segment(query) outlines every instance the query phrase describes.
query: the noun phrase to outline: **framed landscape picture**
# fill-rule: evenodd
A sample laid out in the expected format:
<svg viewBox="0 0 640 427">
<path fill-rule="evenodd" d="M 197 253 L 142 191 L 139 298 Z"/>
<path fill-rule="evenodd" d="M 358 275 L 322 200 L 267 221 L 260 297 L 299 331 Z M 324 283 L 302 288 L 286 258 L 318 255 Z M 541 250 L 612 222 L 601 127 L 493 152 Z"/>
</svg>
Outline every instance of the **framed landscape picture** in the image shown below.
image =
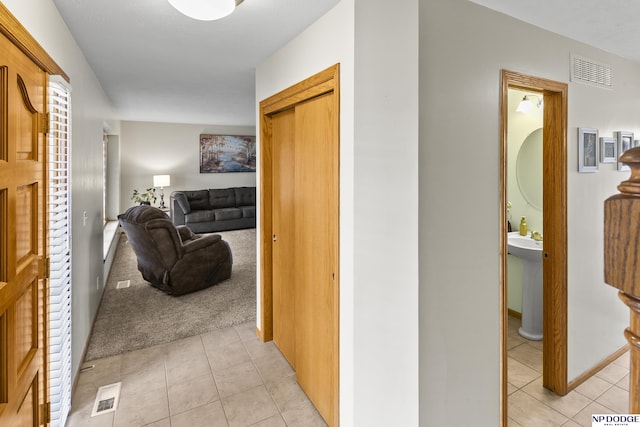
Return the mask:
<svg viewBox="0 0 640 427">
<path fill-rule="evenodd" d="M 199 143 L 200 151 L 200 173 L 250 172 L 256 172 L 256 136 L 250 136 L 225 135 L 207 134 L 201 134 Z"/>
</svg>

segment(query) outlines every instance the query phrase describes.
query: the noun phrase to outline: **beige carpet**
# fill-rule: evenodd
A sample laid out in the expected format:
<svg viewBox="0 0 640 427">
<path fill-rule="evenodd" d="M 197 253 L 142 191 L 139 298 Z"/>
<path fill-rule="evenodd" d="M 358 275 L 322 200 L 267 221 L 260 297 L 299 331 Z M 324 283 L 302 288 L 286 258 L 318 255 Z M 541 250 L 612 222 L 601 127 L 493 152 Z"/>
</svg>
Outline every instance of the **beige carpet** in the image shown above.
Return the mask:
<svg viewBox="0 0 640 427">
<path fill-rule="evenodd" d="M 88 361 L 169 342 L 255 319 L 256 309 L 256 229 L 224 231 L 219 233 L 230 245 L 233 256 L 233 266 L 231 278 L 201 291 L 176 297 L 168 295 L 148 284 L 137 269 L 136 257 L 124 234 L 120 240 L 84 361 Z M 130 288 L 116 289 L 117 281 L 131 280 Z"/>
</svg>

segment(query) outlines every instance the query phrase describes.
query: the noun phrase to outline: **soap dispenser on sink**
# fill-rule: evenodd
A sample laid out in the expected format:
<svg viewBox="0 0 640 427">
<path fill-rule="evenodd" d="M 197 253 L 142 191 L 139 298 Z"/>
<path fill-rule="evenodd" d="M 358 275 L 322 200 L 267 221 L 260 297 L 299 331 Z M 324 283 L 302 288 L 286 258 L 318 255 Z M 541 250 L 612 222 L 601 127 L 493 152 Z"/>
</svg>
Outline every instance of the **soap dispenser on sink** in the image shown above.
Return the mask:
<svg viewBox="0 0 640 427">
<path fill-rule="evenodd" d="M 527 225 L 525 216 L 522 216 L 519 228 L 519 234 L 522 236 L 526 236 L 528 232 L 528 227 Z"/>
</svg>

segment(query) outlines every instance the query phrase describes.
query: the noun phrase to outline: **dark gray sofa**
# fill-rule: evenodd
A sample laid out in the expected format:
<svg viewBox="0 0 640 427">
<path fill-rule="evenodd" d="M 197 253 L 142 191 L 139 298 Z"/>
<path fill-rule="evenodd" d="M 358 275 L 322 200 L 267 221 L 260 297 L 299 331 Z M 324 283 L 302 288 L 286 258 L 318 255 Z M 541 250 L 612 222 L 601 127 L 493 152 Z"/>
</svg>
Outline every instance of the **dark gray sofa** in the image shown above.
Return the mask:
<svg viewBox="0 0 640 427">
<path fill-rule="evenodd" d="M 233 187 L 233 188 L 186 191 L 175 191 L 171 193 L 170 200 L 171 217 L 174 225 L 186 225 L 195 233 L 204 233 L 256 227 L 256 187 Z"/>
</svg>

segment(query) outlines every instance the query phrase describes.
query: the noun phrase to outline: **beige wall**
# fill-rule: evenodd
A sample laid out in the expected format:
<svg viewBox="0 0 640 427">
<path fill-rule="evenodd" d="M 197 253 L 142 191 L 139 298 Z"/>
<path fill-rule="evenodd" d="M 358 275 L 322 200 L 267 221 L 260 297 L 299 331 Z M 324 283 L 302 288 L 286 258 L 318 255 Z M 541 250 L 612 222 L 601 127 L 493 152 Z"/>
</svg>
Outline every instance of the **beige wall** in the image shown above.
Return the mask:
<svg viewBox="0 0 640 427">
<path fill-rule="evenodd" d="M 199 173 L 199 135 L 205 133 L 239 135 L 255 135 L 255 128 L 251 126 L 230 126 L 122 121 L 121 125 L 120 146 L 120 213 L 135 204 L 130 198 L 134 188 L 145 189 L 153 185 L 153 175 L 166 174 L 171 175 L 171 186 L 164 189 L 165 197 L 165 205 L 169 206 L 169 199 L 172 191 L 231 187 L 236 186 L 256 186 L 256 172 L 228 173 Z M 159 198 L 156 205 L 160 203 Z"/>
<path fill-rule="evenodd" d="M 462 425 L 451 421 L 461 406 L 485 425 L 497 425 L 499 414 L 499 291 L 500 135 L 499 112 L 500 69 L 506 69 L 569 83 L 568 158 L 569 380 L 574 378 L 625 344 L 622 332 L 629 316 L 613 290 L 603 283 L 602 259 L 603 223 L 602 211 L 605 198 L 616 192 L 616 184 L 627 176 L 614 170 L 615 165 L 601 165 L 598 174 L 577 174 L 577 127 L 596 127 L 603 136 L 618 130 L 640 131 L 640 118 L 637 114 L 640 97 L 640 66 L 462 0 L 421 0 L 421 56 L 420 103 L 421 129 L 420 226 L 421 340 L 421 424 L 426 425 Z M 614 66 L 615 89 L 611 91 L 569 82 L 569 62 L 571 52 Z"/>
</svg>

